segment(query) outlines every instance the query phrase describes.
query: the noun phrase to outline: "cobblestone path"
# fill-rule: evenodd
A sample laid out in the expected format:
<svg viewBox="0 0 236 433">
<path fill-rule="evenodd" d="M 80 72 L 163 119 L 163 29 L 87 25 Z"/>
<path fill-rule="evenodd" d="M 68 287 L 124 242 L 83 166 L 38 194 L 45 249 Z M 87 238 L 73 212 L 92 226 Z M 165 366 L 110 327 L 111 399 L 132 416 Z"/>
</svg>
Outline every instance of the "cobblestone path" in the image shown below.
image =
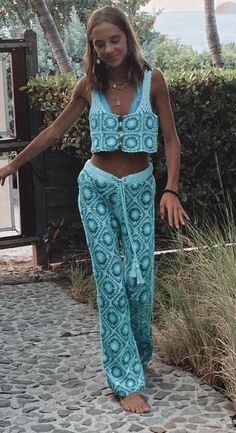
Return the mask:
<svg viewBox="0 0 236 433">
<path fill-rule="evenodd" d="M 142 415 L 123 412 L 117 399 L 107 386 L 102 370 L 98 329 L 98 319 L 97 312 L 73 300 L 65 288 L 57 281 L 26 280 L 17 283 L 14 279 L 4 278 L 0 287 L 0 433 L 41 433 L 45 432 L 58 433 L 99 433 L 126 433 L 130 432 L 155 433 L 171 432 L 176 433 L 230 433 L 236 432 L 231 419 L 233 412 L 231 403 L 220 394 L 207 385 L 202 385 L 194 376 L 166 365 L 155 354 L 153 361 L 154 374 L 147 377 L 145 394 L 153 408 L 152 413 Z"/>
</svg>

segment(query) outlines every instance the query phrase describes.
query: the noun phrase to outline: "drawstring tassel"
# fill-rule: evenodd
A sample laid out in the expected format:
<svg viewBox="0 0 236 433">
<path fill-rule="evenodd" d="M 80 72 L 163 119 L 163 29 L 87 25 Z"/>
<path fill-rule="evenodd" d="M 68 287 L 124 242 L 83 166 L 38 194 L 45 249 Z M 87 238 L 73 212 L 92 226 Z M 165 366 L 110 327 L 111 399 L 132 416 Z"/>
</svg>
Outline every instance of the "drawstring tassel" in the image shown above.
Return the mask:
<svg viewBox="0 0 236 433">
<path fill-rule="evenodd" d="M 120 187 L 121 198 L 122 204 L 122 210 L 123 208 L 125 222 L 128 235 L 131 245 L 134 254 L 133 263 L 132 261 L 131 271 L 129 275 L 132 278 L 137 278 L 137 284 L 144 284 L 144 280 L 142 276 L 140 268 L 138 262 L 133 243 L 132 236 L 130 231 L 128 218 L 127 213 L 125 195 L 125 193 L 124 184 L 122 180 L 119 185 Z"/>
<path fill-rule="evenodd" d="M 129 275 L 132 278 L 137 278 L 137 284 L 144 284 L 144 280 L 141 273 L 140 267 L 139 265 L 136 257 L 134 257 L 132 264 L 131 271 Z"/>
</svg>

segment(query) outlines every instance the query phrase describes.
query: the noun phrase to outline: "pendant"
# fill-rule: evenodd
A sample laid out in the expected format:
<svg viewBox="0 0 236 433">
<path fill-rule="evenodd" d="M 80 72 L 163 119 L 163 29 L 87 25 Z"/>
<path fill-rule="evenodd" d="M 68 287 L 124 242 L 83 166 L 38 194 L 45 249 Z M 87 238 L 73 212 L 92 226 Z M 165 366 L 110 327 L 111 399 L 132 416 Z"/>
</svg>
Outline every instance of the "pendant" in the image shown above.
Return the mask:
<svg viewBox="0 0 236 433">
<path fill-rule="evenodd" d="M 120 106 L 122 103 L 122 101 L 120 100 L 116 100 L 115 103 L 116 106 Z"/>
</svg>

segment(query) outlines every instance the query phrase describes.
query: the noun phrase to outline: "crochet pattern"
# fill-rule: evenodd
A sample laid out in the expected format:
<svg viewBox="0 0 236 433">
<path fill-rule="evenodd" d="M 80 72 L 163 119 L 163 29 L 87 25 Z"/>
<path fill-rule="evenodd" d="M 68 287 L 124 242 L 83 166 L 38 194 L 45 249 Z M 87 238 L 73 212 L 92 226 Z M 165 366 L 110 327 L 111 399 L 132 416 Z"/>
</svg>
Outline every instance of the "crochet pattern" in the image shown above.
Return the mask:
<svg viewBox="0 0 236 433">
<path fill-rule="evenodd" d="M 150 94 L 152 70 L 145 70 L 142 86 L 142 94 L 140 103 L 136 110 L 124 116 L 119 116 L 107 110 L 102 102 L 98 91 L 93 90 L 91 106 L 89 115 L 90 131 L 92 142 L 91 153 L 103 151 L 113 151 L 120 149 L 126 152 L 140 152 L 153 153 L 157 151 L 157 139 L 159 122 L 159 118 L 152 110 L 150 99 Z"/>
<path fill-rule="evenodd" d="M 152 172 L 152 164 L 144 171 L 121 178 L 118 178 L 98 168 L 88 161 L 79 176 L 79 206 L 82 219 L 92 260 L 94 275 L 96 281 L 104 366 L 109 386 L 117 395 L 124 396 L 144 389 L 144 380 L 143 365 L 148 363 L 152 354 L 151 316 L 152 310 L 153 284 L 154 230 L 154 205 L 155 181 Z"/>
</svg>

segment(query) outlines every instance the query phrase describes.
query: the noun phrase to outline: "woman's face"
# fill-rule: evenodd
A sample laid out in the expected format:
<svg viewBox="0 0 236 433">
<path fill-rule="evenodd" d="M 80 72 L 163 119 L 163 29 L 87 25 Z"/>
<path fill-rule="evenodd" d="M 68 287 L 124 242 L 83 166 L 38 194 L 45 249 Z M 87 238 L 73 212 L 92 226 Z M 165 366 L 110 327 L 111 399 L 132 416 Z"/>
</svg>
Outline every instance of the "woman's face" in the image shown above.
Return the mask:
<svg viewBox="0 0 236 433">
<path fill-rule="evenodd" d="M 93 45 L 97 55 L 108 67 L 113 68 L 119 67 L 123 63 L 126 58 L 128 50 L 127 43 L 127 39 L 125 34 L 120 28 L 113 24 L 112 24 L 105 21 L 94 27 L 91 33 L 91 37 Z"/>
</svg>

